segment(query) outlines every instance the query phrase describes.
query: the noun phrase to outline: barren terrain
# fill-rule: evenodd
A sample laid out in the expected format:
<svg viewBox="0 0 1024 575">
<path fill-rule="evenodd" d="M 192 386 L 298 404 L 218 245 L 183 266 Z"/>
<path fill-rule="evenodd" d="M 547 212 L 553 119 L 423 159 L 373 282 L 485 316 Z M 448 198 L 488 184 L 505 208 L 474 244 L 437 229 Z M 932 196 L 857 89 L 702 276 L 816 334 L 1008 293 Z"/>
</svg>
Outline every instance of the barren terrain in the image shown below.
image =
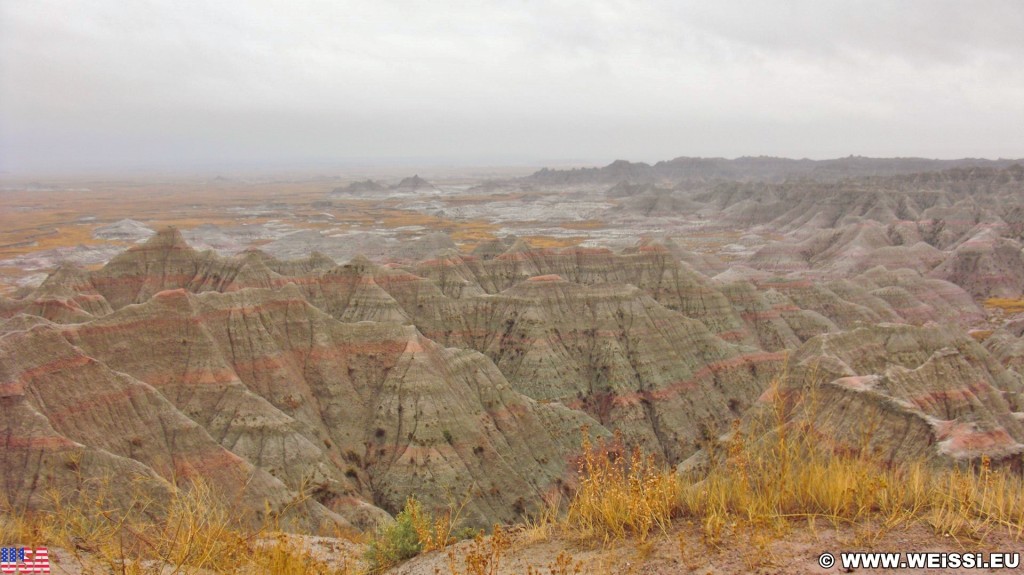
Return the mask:
<svg viewBox="0 0 1024 575">
<path fill-rule="evenodd" d="M 617 162 L 600 169 L 399 174 L 377 173 L 311 178 L 4 181 L 0 187 L 0 384 L 0 470 L 6 510 L 45 512 L 78 500 L 86 483 L 112 489 L 111 507 L 129 513 L 140 499 L 162 500 L 198 481 L 225 497 L 243 522 L 365 542 L 415 498 L 434 514 L 461 500 L 460 526 L 514 525 L 563 508 L 582 492 L 581 445 L 614 436 L 664 470 L 695 481 L 724 461 L 736 436 L 758 445 L 798 429 L 815 451 L 868 458 L 882 473 L 912 460 L 939 474 L 972 469 L 1020 482 L 1024 452 L 1024 167 L 1012 161 L 705 159 L 683 158 L 652 165 Z M 677 521 L 649 541 L 635 532 L 601 541 L 517 526 L 500 572 L 545 568 L 567 547 L 584 572 L 811 572 L 821 550 L 1017 549 L 1023 520 L 1016 504 L 956 499 L 971 528 L 916 510 L 890 516 L 882 539 L 867 535 L 892 497 L 883 485 L 849 525 L 842 511 L 800 511 L 788 527 L 729 517 L 709 544 L 709 523 L 681 502 L 669 514 Z M 443 548 L 396 567 L 395 573 L 453 572 Z"/>
</svg>

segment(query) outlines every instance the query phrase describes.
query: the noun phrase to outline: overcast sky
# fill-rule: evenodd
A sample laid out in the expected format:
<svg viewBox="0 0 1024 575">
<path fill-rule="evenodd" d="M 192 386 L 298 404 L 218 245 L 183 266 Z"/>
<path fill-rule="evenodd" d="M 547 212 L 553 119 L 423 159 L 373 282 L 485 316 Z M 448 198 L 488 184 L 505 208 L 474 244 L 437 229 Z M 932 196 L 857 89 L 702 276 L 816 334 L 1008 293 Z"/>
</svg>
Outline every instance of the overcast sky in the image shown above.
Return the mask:
<svg viewBox="0 0 1024 575">
<path fill-rule="evenodd" d="M 461 2 L 187 0 L 1 0 L 0 5 L 0 170 L 13 173 L 91 169 L 179 168 L 185 170 L 222 165 L 278 167 L 361 163 L 532 164 L 579 160 L 603 163 L 618 158 L 648 162 L 680 156 L 770 155 L 819 158 L 843 156 L 1024 157 L 1024 1 L 886 1 L 528 1 Z"/>
</svg>

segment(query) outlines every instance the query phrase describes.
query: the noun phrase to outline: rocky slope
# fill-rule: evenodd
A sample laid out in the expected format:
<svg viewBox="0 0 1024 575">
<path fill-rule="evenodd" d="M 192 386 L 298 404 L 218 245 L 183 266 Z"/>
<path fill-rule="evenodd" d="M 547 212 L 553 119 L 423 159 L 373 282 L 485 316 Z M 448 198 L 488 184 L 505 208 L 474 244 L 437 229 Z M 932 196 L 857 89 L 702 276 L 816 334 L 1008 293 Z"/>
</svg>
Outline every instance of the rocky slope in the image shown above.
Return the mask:
<svg viewBox="0 0 1024 575">
<path fill-rule="evenodd" d="M 1024 448 L 1024 386 L 1019 375 L 1007 370 L 974 339 L 933 326 L 923 327 L 884 323 L 840 333 L 818 336 L 807 342 L 790 360 L 791 371 L 778 392 L 808 415 L 826 440 L 847 448 L 866 448 L 889 459 L 917 457 L 967 462 L 985 455 L 1020 470 Z"/>
<path fill-rule="evenodd" d="M 872 446 L 894 458 L 922 455 L 947 464 L 988 455 L 1015 466 L 1022 458 L 1020 335 L 1008 324 L 982 345 L 965 333 L 986 319 L 973 297 L 985 290 L 1024 283 L 1010 272 L 980 288 L 963 278 L 965 261 L 1013 269 L 1016 240 L 972 226 L 974 243 L 902 223 L 902 217 L 956 204 L 929 197 L 893 207 L 883 193 L 851 198 L 859 216 L 832 228 L 820 215 L 794 222 L 802 240 L 769 244 L 741 267 L 688 251 L 675 242 L 644 241 L 620 252 L 599 248 L 537 249 L 514 237 L 482 244 L 472 253 L 456 252 L 447 237 L 422 240 L 436 256 L 379 264 L 359 256 L 341 264 L 317 252 L 289 261 L 253 249 L 228 257 L 192 249 L 177 230 L 165 229 L 92 272 L 68 266 L 57 269 L 39 287 L 0 301 L 0 428 L 6 430 L 4 481 L 22 502 L 43 507 L 45 485 L 69 489 L 78 480 L 135 476 L 146 489 L 164 493 L 198 475 L 237 499 L 241 510 L 261 514 L 264 500 L 308 525 L 372 525 L 414 494 L 431 507 L 470 494 L 466 515 L 475 524 L 505 521 L 532 511 L 570 486 L 582 428 L 599 435 L 619 431 L 626 440 L 673 464 L 683 461 L 737 418 L 756 416 L 772 380 L 782 376 L 786 397 L 806 396 L 810 380 L 823 404 L 814 421 L 838 446 L 856 441 L 872 421 Z M 777 223 L 804 203 L 764 214 Z M 725 198 L 721 210 L 747 202 Z"/>
<path fill-rule="evenodd" d="M 543 502 L 539 495 L 559 487 L 581 427 L 594 422 L 584 415 L 557 405 L 541 405 L 515 392 L 496 368 L 480 353 L 443 348 L 421 336 L 413 327 L 382 323 L 343 324 L 307 303 L 295 286 L 274 290 L 246 289 L 230 293 L 191 294 L 181 289 L 162 291 L 142 304 L 127 306 L 96 320 L 64 327 L 49 325 L 4 334 L 5 385 L 16 394 L 35 398 L 34 409 L 68 440 L 133 459 L 169 482 L 196 472 L 230 493 L 247 484 L 257 509 L 263 496 L 277 502 L 298 491 L 314 495 L 314 508 L 330 517 L 325 506 L 364 528 L 382 515 L 370 502 L 393 511 L 414 493 L 430 504 L 445 504 L 446 491 L 475 495 L 467 511 L 475 522 L 510 518 Z M 21 468 L 7 468 L 13 476 L 24 476 Z M 19 422 L 13 415 L 4 419 L 8 427 Z M 96 403 L 101 413 L 82 407 Z M 60 390 L 70 386 L 81 394 Z"/>
</svg>

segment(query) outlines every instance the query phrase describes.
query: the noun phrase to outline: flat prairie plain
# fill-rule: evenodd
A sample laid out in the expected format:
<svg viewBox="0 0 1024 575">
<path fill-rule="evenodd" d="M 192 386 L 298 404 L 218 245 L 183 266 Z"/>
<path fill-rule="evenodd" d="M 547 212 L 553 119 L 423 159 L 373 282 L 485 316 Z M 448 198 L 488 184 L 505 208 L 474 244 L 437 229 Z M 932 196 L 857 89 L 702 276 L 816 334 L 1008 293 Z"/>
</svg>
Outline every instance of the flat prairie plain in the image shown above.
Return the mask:
<svg viewBox="0 0 1024 575">
<path fill-rule="evenodd" d="M 736 230 L 707 230 L 689 214 L 651 222 L 613 211 L 622 201 L 603 197 L 603 187 L 587 186 L 555 189 L 504 185 L 478 186 L 488 178 L 506 178 L 527 172 L 504 169 L 463 175 L 440 172 L 430 179 L 430 188 L 412 191 L 390 190 L 362 193 L 331 193 L 359 177 L 209 178 L 62 179 L 45 181 L 0 180 L 0 293 L 13 293 L 18 287 L 37 285 L 59 262 L 70 261 L 93 270 L 117 253 L 147 236 L 127 237 L 102 232 L 106 227 L 128 220 L 151 232 L 171 225 L 187 232 L 186 237 L 201 248 L 209 236 L 224 232 L 234 241 L 206 241 L 205 246 L 226 254 L 264 245 L 298 231 L 313 230 L 339 246 L 357 235 L 362 242 L 340 252 L 342 257 L 363 251 L 374 260 L 391 260 L 389 248 L 362 250 L 369 234 L 394 244 L 438 232 L 446 234 L 460 251 L 468 252 L 481 242 L 513 234 L 536 248 L 561 248 L 589 243 L 622 247 L 644 234 L 686 229 L 691 247 L 715 250 L 742 235 Z M 404 173 L 390 172 L 375 176 L 386 182 L 398 182 Z"/>
</svg>

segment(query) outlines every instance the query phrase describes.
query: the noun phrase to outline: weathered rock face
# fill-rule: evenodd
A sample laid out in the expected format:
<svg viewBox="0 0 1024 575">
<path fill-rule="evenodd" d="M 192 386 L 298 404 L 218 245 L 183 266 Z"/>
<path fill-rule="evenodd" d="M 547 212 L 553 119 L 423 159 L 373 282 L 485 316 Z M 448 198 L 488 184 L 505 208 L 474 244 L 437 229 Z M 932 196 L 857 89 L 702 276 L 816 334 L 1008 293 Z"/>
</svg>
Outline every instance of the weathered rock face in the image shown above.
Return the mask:
<svg viewBox="0 0 1024 575">
<path fill-rule="evenodd" d="M 236 374 L 229 357 L 225 357 L 211 330 L 219 317 L 205 315 L 194 297 L 181 290 L 163 291 L 144 304 L 127 307 L 104 318 L 67 331 L 66 336 L 73 343 L 117 371 L 130 374 L 156 388 L 179 410 L 201 426 L 223 446 L 255 465 L 273 473 L 294 489 L 299 489 L 304 481 L 339 494 L 350 492 L 354 489 L 340 472 L 323 466 L 320 448 L 297 431 L 299 424 L 269 403 L 259 391 L 252 392 Z M 284 293 L 273 303 L 285 307 L 306 304 L 296 293 Z M 238 334 L 247 345 L 253 345 L 247 329 Z M 144 342 L 150 347 L 139 349 L 138 342 Z M 235 343 L 231 334 L 229 347 Z"/>
<path fill-rule="evenodd" d="M 961 286 L 973 295 L 980 298 L 993 297 L 1020 297 L 1024 292 L 1024 249 L 1017 241 L 1000 237 L 991 230 L 984 230 L 956 247 L 948 258 L 931 272 L 932 277 L 944 279 Z"/>
<path fill-rule="evenodd" d="M 751 331 L 756 335 L 758 343 L 766 350 L 773 351 L 795 348 L 808 337 L 801 337 L 804 328 L 792 314 L 803 312 L 784 296 L 773 295 L 767 292 L 759 292 L 752 283 L 745 281 L 733 281 L 731 282 L 719 282 L 718 287 L 727 298 Z M 831 330 L 827 327 L 822 331 L 814 331 L 815 334 Z"/>
<path fill-rule="evenodd" d="M 728 340 L 752 343 L 756 341 L 725 296 L 714 287 L 708 278 L 675 257 L 665 247 L 655 244 L 647 244 L 629 253 L 616 254 L 607 249 L 573 248 L 562 250 L 536 250 L 519 241 L 499 256 L 489 259 L 462 258 L 445 267 L 432 262 L 412 268 L 416 275 L 431 280 L 449 292 L 478 293 L 477 287 L 487 293 L 496 294 L 538 276 L 558 276 L 570 282 L 586 285 L 634 285 L 665 307 L 701 322 L 717 335 Z"/>
<path fill-rule="evenodd" d="M 896 324 L 881 324 L 813 338 L 790 358 L 790 375 L 780 391 L 792 401 L 799 396 L 803 412 L 809 414 L 817 427 L 839 447 L 868 448 L 889 459 L 928 458 L 952 462 L 970 461 L 986 454 L 1000 462 L 1019 467 L 1024 459 L 1024 428 L 1021 424 L 1023 382 L 1017 373 L 1005 370 L 979 343 L 965 335 L 955 335 L 938 327 L 918 327 Z"/>
<path fill-rule="evenodd" d="M 308 284 L 307 289 L 309 301 L 339 320 L 348 322 L 369 321 L 403 324 L 411 323 L 410 319 L 396 300 L 376 283 L 373 273 L 376 267 L 364 258 L 356 258 L 346 264 L 328 270 L 316 277 L 316 282 Z"/>
<path fill-rule="evenodd" d="M 983 316 L 981 309 L 964 290 L 949 282 L 926 278 L 909 269 L 891 271 L 878 267 L 851 278 L 823 282 L 809 279 L 787 279 L 775 277 L 757 281 L 758 288 L 765 290 L 765 296 L 781 305 L 780 312 L 787 321 L 792 320 L 790 327 L 799 334 L 815 335 L 838 329 L 848 329 L 862 323 L 897 322 L 920 325 L 929 322 L 941 322 L 964 327 L 978 323 Z M 824 318 L 824 322 L 813 319 L 807 312 L 814 312 L 814 317 Z"/>
<path fill-rule="evenodd" d="M 1011 324 L 1011 329 L 999 329 L 984 341 L 985 348 L 1007 368 L 1019 374 L 1024 374 L 1024 337 L 1014 331 Z"/>
<path fill-rule="evenodd" d="M 221 447 L 205 430 L 176 409 L 151 386 L 83 353 L 63 336 L 63 328 L 50 325 L 38 325 L 27 330 L 9 332 L 0 337 L 0 386 L 4 408 L 0 425 L 6 435 L 4 477 L 7 485 L 25 484 L 30 477 L 32 487 L 25 492 L 11 491 L 15 498 L 38 504 L 50 486 L 60 487 L 69 484 L 68 471 L 92 471 L 85 479 L 112 482 L 114 486 L 130 484 L 132 477 L 141 477 L 146 490 L 168 489 L 171 481 L 186 482 L 199 476 L 219 493 L 231 494 L 242 509 L 258 519 L 266 508 L 279 512 L 298 499 L 297 494 L 265 472 Z M 305 525 L 314 529 L 326 523 L 345 523 L 342 519 L 315 502 L 302 505 Z M 89 467 L 83 470 L 73 458 L 89 458 Z"/>
<path fill-rule="evenodd" d="M 747 182 L 720 182 L 714 185 L 698 187 L 692 194 L 692 200 L 720 209 L 723 217 L 745 226 L 764 225 L 778 231 L 811 233 L 823 229 L 840 229 L 846 226 L 875 223 L 917 230 L 926 242 L 943 249 L 980 223 L 998 224 L 1019 221 L 1014 208 L 1020 205 L 1019 193 L 1024 182 L 1024 168 L 1011 162 L 1003 162 L 986 167 L 949 168 L 950 164 L 919 173 L 884 176 L 880 170 L 875 177 L 852 170 L 840 178 L 797 179 L 781 183 Z M 898 169 L 888 173 L 898 174 Z"/>
<path fill-rule="evenodd" d="M 198 252 L 190 247 L 177 229 L 167 228 L 159 232 L 143 244 L 132 247 L 89 276 L 89 283 L 116 309 L 134 303 L 142 303 L 160 291 L 182 289 L 196 294 L 207 291 L 228 292 L 252 287 L 271 288 L 303 281 L 290 275 L 297 272 L 316 273 L 335 263 L 319 253 L 293 262 L 281 262 L 259 251 L 249 250 L 233 257 L 221 257 L 211 251 Z"/>
<path fill-rule="evenodd" d="M 516 389 L 538 400 L 559 401 L 594 416 L 606 426 L 621 430 L 628 440 L 674 461 L 691 453 L 706 428 L 717 429 L 743 410 L 761 391 L 762 383 L 776 366 L 780 356 L 730 344 L 710 332 L 703 324 L 666 308 L 634 286 L 584 286 L 563 280 L 559 275 L 538 276 L 496 295 L 480 297 L 466 305 L 461 315 L 467 323 L 467 333 L 485 336 L 466 340 L 457 333 L 438 332 L 432 336 L 451 345 L 474 346 L 491 358 Z"/>
<path fill-rule="evenodd" d="M 648 217 L 669 216 L 687 212 L 696 211 L 701 205 L 671 190 L 653 188 L 628 197 L 617 207 L 616 211 Z"/>
<path fill-rule="evenodd" d="M 1024 291 L 1024 282 L 1021 240 L 1024 236 L 1024 209 L 1021 200 L 1024 184 L 1024 166 L 956 168 L 933 172 L 873 177 L 853 177 L 839 181 L 742 182 L 719 182 L 711 185 L 693 186 L 682 194 L 706 216 L 774 234 L 783 233 L 742 261 L 746 266 L 795 279 L 835 276 L 850 278 L 879 267 L 891 270 L 912 270 L 923 276 L 947 280 L 979 299 L 991 297 L 1019 297 Z M 619 192 L 624 193 L 635 188 L 625 183 Z M 886 292 L 899 299 L 892 289 Z"/>
<path fill-rule="evenodd" d="M 63 265 L 48 276 L 46 280 L 21 301 L 12 301 L 5 306 L 0 306 L 0 317 L 11 317 L 19 313 L 24 313 L 42 317 L 58 323 L 75 323 L 84 321 L 110 313 L 111 307 L 104 297 L 94 289 L 86 272 L 80 268 L 72 265 Z"/>
<path fill-rule="evenodd" d="M 190 248 L 176 228 L 162 231 L 143 244 L 131 248 L 114 259 L 91 277 L 93 286 L 116 309 L 132 303 L 141 303 L 156 293 L 168 289 L 194 287 L 199 271 L 206 266 L 210 258 L 209 254 L 201 254 Z"/>
<path fill-rule="evenodd" d="M 19 347 L 2 348 L 0 357 L 23 370 L 6 377 L 14 382 L 22 371 L 39 372 L 35 359 L 67 364 L 69 368 L 43 374 L 36 385 L 64 401 L 39 407 L 41 417 L 65 421 L 71 404 L 89 404 L 95 394 L 109 403 L 111 380 L 123 388 L 130 415 L 88 412 L 75 428 L 57 427 L 58 432 L 79 443 L 136 460 L 164 480 L 199 472 L 225 491 L 239 490 L 248 477 L 254 503 L 264 497 L 279 505 L 298 490 L 314 494 L 313 508 L 324 517 L 342 521 L 321 505 L 365 528 L 384 514 L 369 501 L 394 512 L 413 493 L 429 504 L 445 505 L 447 492 L 474 494 L 467 511 L 476 523 L 510 519 L 543 503 L 537 495 L 558 489 L 570 470 L 568 464 L 583 425 L 605 434 L 598 423 L 582 413 L 555 404 L 541 405 L 514 391 L 490 360 L 476 352 L 445 349 L 426 339 L 412 327 L 380 322 L 341 323 L 309 304 L 296 286 L 272 290 L 252 289 L 195 295 L 179 289 L 160 292 L 142 304 L 126 306 L 97 320 L 63 328 L 42 326 L 28 332 L 37 338 Z M 0 341 L 14 345 L 29 336 L 14 331 Z M 63 386 L 70 386 L 90 396 L 59 395 Z M 130 429 L 115 429 L 101 423 L 109 416 Z M 160 408 L 142 409 L 138 395 Z"/>
<path fill-rule="evenodd" d="M 89 490 L 104 486 L 112 493 L 135 494 L 160 500 L 169 498 L 173 489 L 171 485 L 143 463 L 96 448 L 85 446 L 69 438 L 54 428 L 47 417 L 35 407 L 27 394 L 17 392 L 5 375 L 5 386 L 0 397 L 0 428 L 4 432 L 5 441 L 0 453 L 4 494 L 8 504 L 17 509 L 50 508 L 54 503 L 54 494 L 64 501 L 72 501 L 82 494 L 94 494 Z"/>
<path fill-rule="evenodd" d="M 628 441 L 675 463 L 692 454 L 702 439 L 723 432 L 735 418 L 756 416 L 763 393 L 792 350 L 787 394 L 798 395 L 812 372 L 822 379 L 815 422 L 839 443 L 853 443 L 870 420 L 873 445 L 891 457 L 919 455 L 955 462 L 985 454 L 1015 462 L 1022 451 L 1020 369 L 1019 334 L 1005 326 L 982 346 L 962 333 L 985 318 L 969 294 L 930 267 L 937 249 L 916 227 L 900 224 L 904 216 L 938 208 L 942 194 L 914 196 L 887 213 L 888 198 L 857 195 L 864 217 L 853 224 L 807 235 L 791 255 L 803 267 L 785 276 L 755 256 L 750 267 L 725 269 L 721 261 L 648 240 L 621 252 L 590 248 L 541 250 L 509 237 L 482 245 L 471 256 L 453 251 L 448 236 L 423 239 L 404 261 L 381 265 L 359 257 L 341 265 L 321 254 L 285 262 L 253 249 L 228 258 L 193 250 L 175 230 L 164 230 L 94 272 L 62 267 L 36 289 L 0 301 L 0 423 L 15 440 L 1 455 L 12 470 L 5 479 L 25 502 L 43 504 L 25 474 L 65 487 L 77 480 L 64 463 L 75 457 L 83 474 L 136 473 L 153 492 L 167 493 L 178 480 L 201 474 L 223 491 L 237 491 L 245 509 L 283 508 L 300 492 L 313 495 L 304 510 L 307 522 L 370 525 L 414 495 L 433 506 L 470 492 L 468 518 L 481 525 L 527 513 L 572 479 L 572 461 L 584 425 L 597 435 L 619 429 Z M 795 210 L 782 189 L 775 199 Z M 925 264 L 904 266 L 909 253 Z"/>
</svg>

